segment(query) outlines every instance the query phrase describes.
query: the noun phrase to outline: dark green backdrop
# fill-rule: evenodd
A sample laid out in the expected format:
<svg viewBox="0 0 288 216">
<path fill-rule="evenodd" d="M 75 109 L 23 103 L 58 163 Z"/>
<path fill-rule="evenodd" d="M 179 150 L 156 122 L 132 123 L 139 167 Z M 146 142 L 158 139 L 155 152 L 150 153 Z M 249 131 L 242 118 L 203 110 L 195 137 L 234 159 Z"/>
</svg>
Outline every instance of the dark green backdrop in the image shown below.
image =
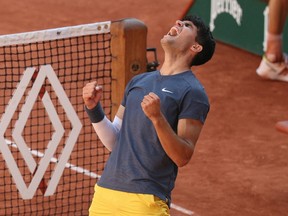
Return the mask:
<svg viewBox="0 0 288 216">
<path fill-rule="evenodd" d="M 187 14 L 196 14 L 202 17 L 207 24 L 210 24 L 211 14 L 211 6 L 213 2 L 217 4 L 223 6 L 217 8 L 226 8 L 230 12 L 225 12 L 218 10 L 216 11 L 221 11 L 214 20 L 214 27 L 213 33 L 214 37 L 218 40 L 235 46 L 256 54 L 261 55 L 263 54 L 264 28 L 264 21 L 265 23 L 264 12 L 267 4 L 259 0 L 196 0 L 192 6 L 188 11 Z M 284 44 L 284 48 L 285 52 L 288 52 L 288 22 L 286 21 L 283 38 Z M 233 15 L 241 14 L 240 11 L 242 11 L 241 22 L 239 26 L 237 22 Z"/>
</svg>

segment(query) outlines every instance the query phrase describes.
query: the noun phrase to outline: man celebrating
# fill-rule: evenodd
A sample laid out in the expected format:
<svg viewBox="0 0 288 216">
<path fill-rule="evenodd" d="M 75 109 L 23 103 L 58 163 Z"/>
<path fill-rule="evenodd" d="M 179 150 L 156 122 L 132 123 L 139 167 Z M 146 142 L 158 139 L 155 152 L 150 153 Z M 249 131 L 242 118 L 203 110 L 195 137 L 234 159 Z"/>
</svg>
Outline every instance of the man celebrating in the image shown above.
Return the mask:
<svg viewBox="0 0 288 216">
<path fill-rule="evenodd" d="M 177 176 L 178 168 L 187 164 L 193 155 L 194 149 L 210 107 L 208 98 L 203 87 L 191 70 L 191 66 L 204 64 L 212 58 L 215 48 L 215 41 L 209 29 L 198 16 L 189 16 L 180 21 L 176 21 L 174 26 L 170 30 L 161 40 L 161 44 L 165 53 L 165 60 L 160 71 L 145 73 L 136 76 L 127 84 L 123 100 L 112 123 L 107 119 L 101 107 L 100 101 L 102 94 L 102 88 L 98 86 L 96 81 L 87 84 L 83 89 L 83 96 L 85 107 L 94 128 L 101 141 L 111 152 L 101 178 L 95 186 L 94 197 L 89 210 L 90 216 L 99 215 L 153 215 L 158 216 L 170 215 L 169 208 L 171 201 L 171 193 Z"/>
</svg>

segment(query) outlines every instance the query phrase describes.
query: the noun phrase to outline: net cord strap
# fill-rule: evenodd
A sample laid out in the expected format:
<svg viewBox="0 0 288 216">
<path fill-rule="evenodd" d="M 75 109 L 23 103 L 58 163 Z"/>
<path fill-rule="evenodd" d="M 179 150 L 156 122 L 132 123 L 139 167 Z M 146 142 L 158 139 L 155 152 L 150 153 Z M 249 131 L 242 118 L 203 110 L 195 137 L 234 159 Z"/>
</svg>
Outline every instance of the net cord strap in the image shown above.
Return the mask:
<svg viewBox="0 0 288 216">
<path fill-rule="evenodd" d="M 100 22 L 96 23 L 88 24 L 73 26 L 44 30 L 28 32 L 24 33 L 12 34 L 4 35 L 0 36 L 0 46 L 9 46 L 13 45 L 22 44 L 34 43 L 40 41 L 44 41 L 61 39 L 90 35 L 95 34 L 110 33 L 110 31 L 111 21 L 108 21 L 104 22 Z"/>
</svg>

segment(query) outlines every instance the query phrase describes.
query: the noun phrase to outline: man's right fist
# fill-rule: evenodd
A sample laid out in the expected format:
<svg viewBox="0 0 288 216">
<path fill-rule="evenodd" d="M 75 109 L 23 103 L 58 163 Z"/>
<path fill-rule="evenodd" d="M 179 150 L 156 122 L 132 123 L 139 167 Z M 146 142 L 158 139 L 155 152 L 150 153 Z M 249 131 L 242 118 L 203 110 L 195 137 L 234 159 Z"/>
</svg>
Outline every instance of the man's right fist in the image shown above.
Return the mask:
<svg viewBox="0 0 288 216">
<path fill-rule="evenodd" d="M 84 86 L 82 91 L 82 95 L 84 102 L 85 106 L 89 109 L 93 109 L 99 102 L 102 96 L 102 91 L 103 93 L 102 86 L 97 86 L 97 81 L 96 81 L 89 83 Z"/>
</svg>

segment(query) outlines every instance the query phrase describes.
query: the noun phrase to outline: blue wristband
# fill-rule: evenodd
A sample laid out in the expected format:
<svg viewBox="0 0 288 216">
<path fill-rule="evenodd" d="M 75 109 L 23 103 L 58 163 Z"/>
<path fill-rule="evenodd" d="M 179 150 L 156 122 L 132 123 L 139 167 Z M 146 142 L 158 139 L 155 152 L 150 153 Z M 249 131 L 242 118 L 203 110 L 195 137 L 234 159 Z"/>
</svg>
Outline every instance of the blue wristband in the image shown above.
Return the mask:
<svg viewBox="0 0 288 216">
<path fill-rule="evenodd" d="M 84 108 L 85 110 L 88 115 L 91 122 L 93 123 L 97 123 L 103 120 L 105 116 L 105 114 L 100 103 L 99 103 L 92 109 L 88 109 L 85 105 Z"/>
</svg>

